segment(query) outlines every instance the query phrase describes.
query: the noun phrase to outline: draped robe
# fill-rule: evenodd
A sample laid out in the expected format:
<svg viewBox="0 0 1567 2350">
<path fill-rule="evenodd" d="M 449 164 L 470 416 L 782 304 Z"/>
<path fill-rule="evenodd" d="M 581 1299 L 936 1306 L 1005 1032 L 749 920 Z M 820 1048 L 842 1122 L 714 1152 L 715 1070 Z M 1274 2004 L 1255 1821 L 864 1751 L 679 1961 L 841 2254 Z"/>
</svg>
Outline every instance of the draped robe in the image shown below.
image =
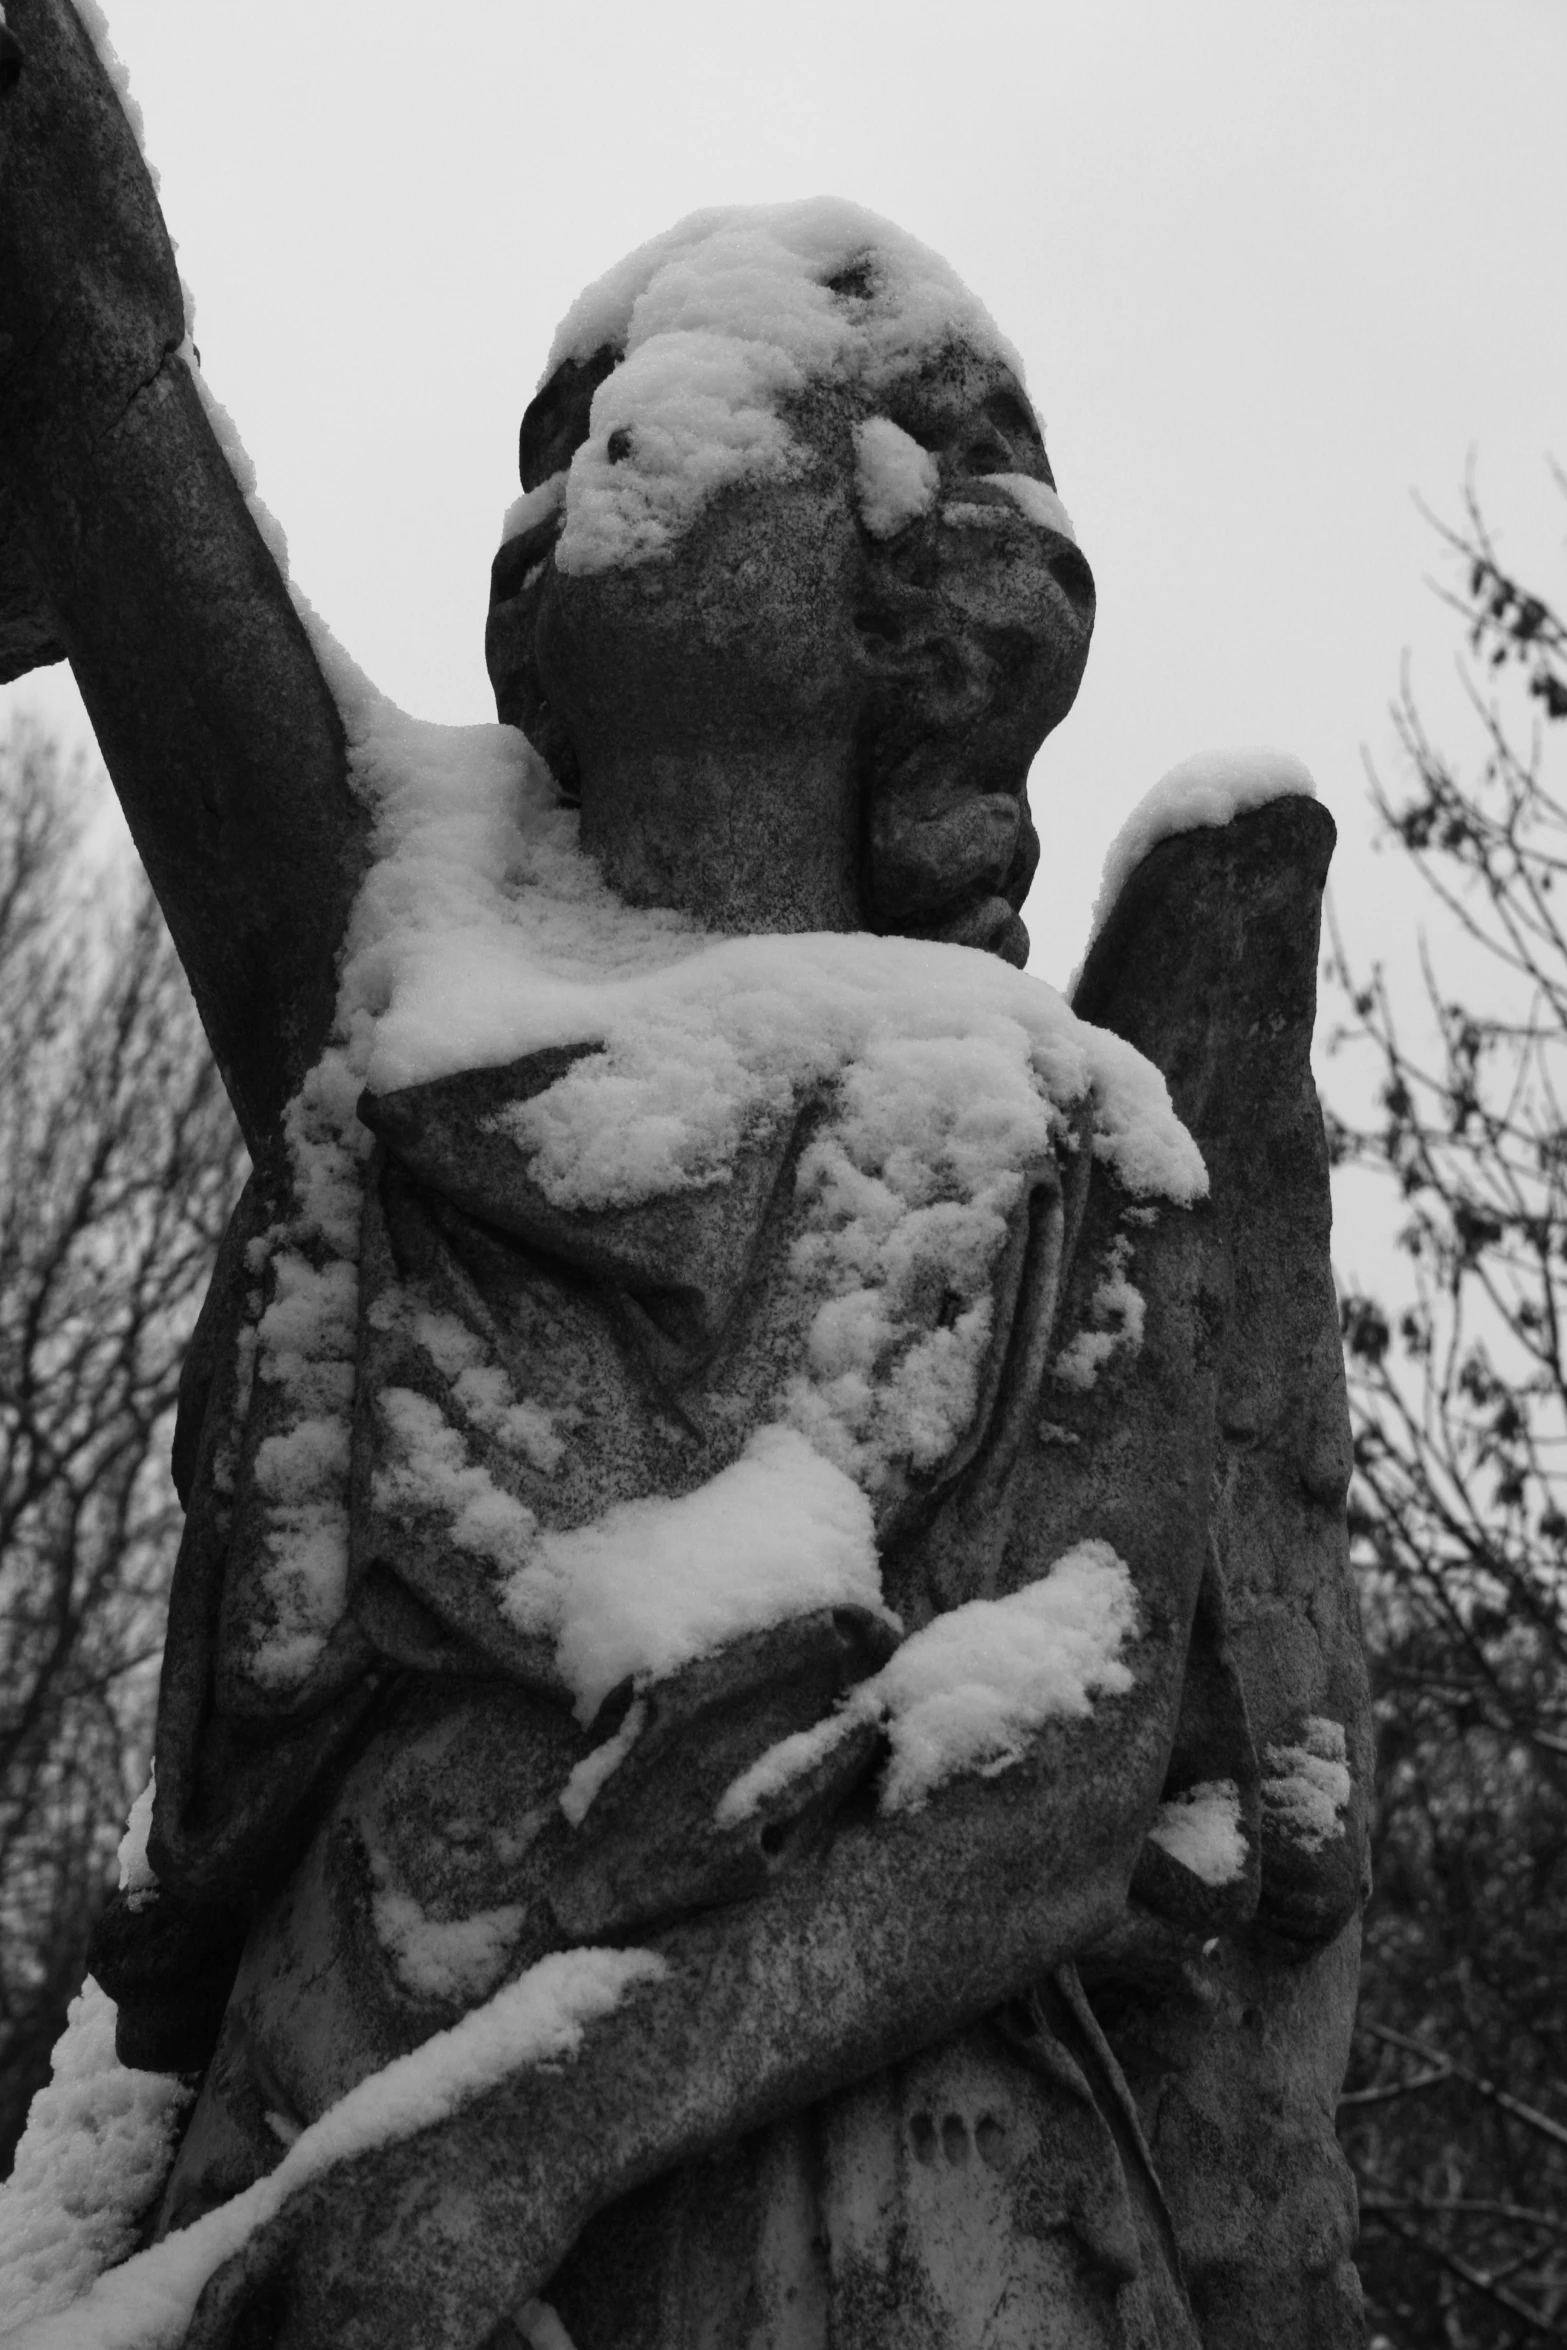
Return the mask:
<svg viewBox="0 0 1567 2350">
<path fill-rule="evenodd" d="M 1323 820 L 1297 803 L 1155 852 L 1084 974 L 1080 1001 L 1155 1050 L 1215 1174 L 1211 1209 L 1140 1206 L 1095 1161 L 1088 1134 L 1033 1170 L 993 1277 L 995 1316 L 973 1424 L 947 1460 L 878 1503 L 883 1588 L 908 1631 L 958 1604 L 1022 1588 L 1089 1533 L 1136 1560 L 1161 1527 L 1170 1563 L 1139 1580 L 1142 1607 L 1181 1614 L 1178 1701 L 1107 1760 L 1142 1786 L 1102 1867 L 1126 1888 L 1117 1920 L 980 2014 L 960 2014 L 790 2112 L 752 2116 L 593 2212 L 548 2289 L 580 2350 L 694 2350 L 697 2343 L 1241 2343 L 1284 2277 L 1320 2341 L 1352 2338 L 1349 2205 L 1322 2098 L 1338 2045 L 1329 2009 L 1360 1892 L 1366 1712 L 1342 1557 L 1343 1440 L 1324 1268 L 1321 1131 L 1306 1061 Z M 244 1494 L 202 1492 L 233 1406 L 222 1371 L 247 1308 L 236 1280 L 192 1376 L 199 1486 L 178 1587 L 160 1734 L 158 1872 L 197 1921 L 250 1890 L 245 1955 L 162 2217 L 178 2225 L 275 2162 L 290 2131 L 552 1947 L 659 1936 L 683 1918 L 713 1921 L 810 1869 L 871 1798 L 880 1757 L 872 1730 L 755 1816 L 721 1831 L 715 1802 L 756 1755 L 821 1715 L 886 1656 L 890 1635 L 863 1611 L 817 1611 L 654 1684 L 626 1753 L 574 1821 L 559 1806 L 573 1770 L 624 1726 L 634 1693 L 621 1691 L 584 1730 L 547 1660 L 498 1610 L 481 1568 L 388 1482 L 386 1394 L 418 1392 L 460 1418 L 454 1379 L 418 1340 L 409 1306 L 463 1332 L 550 1416 L 575 1413 L 573 1465 L 515 1449 L 485 1457 L 537 1509 L 571 1519 L 618 1497 L 693 1489 L 734 1457 L 804 1337 L 789 1268 L 794 1170 L 821 1104 L 807 1099 L 744 1153 L 729 1184 L 598 1216 L 555 1211 L 494 1136 L 495 1109 L 557 1080 L 559 1054 L 362 1105 L 378 1138 L 362 1233 L 351 1604 L 332 1670 L 301 1715 L 244 1719 L 222 1656 Z M 1220 1782 L 1235 1790 L 1245 1864 L 1210 1883 L 1155 1834 L 1160 1810 Z M 1306 1835 L 1276 1789 L 1324 1722 L 1339 1727 L 1355 1790 L 1332 1837 Z M 1091 1384 L 1062 1373 L 1073 1338 L 1097 1326 L 1106 1267 L 1130 1263 L 1147 1311 L 1140 1346 L 1107 1347 Z M 1107 1842 L 1094 1787 L 1055 1786 L 1064 1838 Z M 1177 984 L 1151 990 L 1137 961 L 1185 954 Z M 1276 2088 L 1251 2095 L 1260 2058 Z"/>
</svg>

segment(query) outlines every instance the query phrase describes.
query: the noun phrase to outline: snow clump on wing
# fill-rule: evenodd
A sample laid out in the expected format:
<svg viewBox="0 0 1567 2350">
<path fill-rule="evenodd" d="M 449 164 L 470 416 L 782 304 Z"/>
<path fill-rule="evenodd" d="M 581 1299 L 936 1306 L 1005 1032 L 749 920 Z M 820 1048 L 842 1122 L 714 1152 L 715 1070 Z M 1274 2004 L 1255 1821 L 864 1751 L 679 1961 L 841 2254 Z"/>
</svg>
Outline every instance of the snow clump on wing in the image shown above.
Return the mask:
<svg viewBox="0 0 1567 2350">
<path fill-rule="evenodd" d="M 1090 925 L 1089 945 L 1098 937 L 1132 873 L 1161 841 L 1189 830 L 1224 827 L 1240 815 L 1285 797 L 1316 798 L 1316 785 L 1308 770 L 1293 755 L 1268 749 L 1235 749 L 1200 752 L 1171 769 L 1138 803 L 1109 848 Z"/>
<path fill-rule="evenodd" d="M 746 476 L 789 477 L 803 456 L 783 413 L 786 402 L 822 376 L 859 381 L 874 396 L 931 351 L 958 341 L 1000 360 L 1023 382 L 1022 360 L 947 263 L 895 226 L 852 204 L 825 198 L 776 206 L 704 209 L 632 253 L 578 298 L 555 337 L 543 380 L 568 361 L 586 362 L 608 346 L 623 354 L 592 400 L 588 438 L 574 454 L 565 483 L 565 524 L 555 561 L 569 575 L 638 564 L 665 555 L 714 492 Z"/>
</svg>

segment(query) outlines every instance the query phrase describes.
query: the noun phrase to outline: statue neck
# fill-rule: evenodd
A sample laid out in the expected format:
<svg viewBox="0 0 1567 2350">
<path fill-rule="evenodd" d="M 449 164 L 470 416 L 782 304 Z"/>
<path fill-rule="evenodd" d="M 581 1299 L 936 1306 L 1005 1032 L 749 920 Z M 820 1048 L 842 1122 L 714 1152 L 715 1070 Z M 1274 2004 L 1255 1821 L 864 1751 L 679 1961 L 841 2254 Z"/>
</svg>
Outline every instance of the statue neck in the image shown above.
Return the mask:
<svg viewBox="0 0 1567 2350">
<path fill-rule="evenodd" d="M 851 748 L 840 736 L 835 740 L 765 748 L 638 750 L 582 776 L 582 840 L 615 890 L 632 904 L 669 906 L 689 913 L 716 930 L 739 933 L 857 930 L 864 925 L 859 883 L 859 814 Z"/>
</svg>

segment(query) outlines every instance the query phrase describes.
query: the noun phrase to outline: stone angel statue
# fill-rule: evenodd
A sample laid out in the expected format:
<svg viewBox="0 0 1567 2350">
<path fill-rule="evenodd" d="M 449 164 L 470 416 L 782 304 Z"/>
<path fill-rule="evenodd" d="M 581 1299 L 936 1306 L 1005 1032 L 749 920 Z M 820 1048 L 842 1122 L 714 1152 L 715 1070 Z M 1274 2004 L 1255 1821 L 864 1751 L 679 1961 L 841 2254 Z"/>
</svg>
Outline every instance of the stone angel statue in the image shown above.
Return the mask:
<svg viewBox="0 0 1567 2350">
<path fill-rule="evenodd" d="M 76 2262 L 11 2249 L 21 2344 L 727 2350 L 1180 2350 L 1358 2341 L 1352 2196 L 1331 2128 L 1353 2006 L 1370 1732 L 1342 1514 L 1348 1467 L 1322 1128 L 1309 1070 L 1318 910 L 1333 828 L 1291 762 L 1200 762 L 1153 795 L 1123 842 L 1071 1005 L 1027 974 L 1021 906 L 1041 850 L 1025 786 L 1082 678 L 1095 601 L 1014 350 L 945 264 L 885 221 L 835 201 L 695 214 L 615 267 L 572 308 L 521 424 L 521 485 L 492 572 L 486 644 L 499 724 L 449 730 L 407 720 L 366 682 L 304 601 L 192 349 L 168 241 L 95 8 L 8 0 L 0 120 L 0 642 L 10 674 L 65 652 L 175 938 L 254 1159 L 190 1350 L 174 1455 L 188 1522 L 174 1577 L 151 1794 L 91 1960 L 118 2044 L 98 2084 L 166 2080 L 156 2160 Z M 19 2155 L 14 2209 L 48 2192 L 40 2123 Z"/>
</svg>

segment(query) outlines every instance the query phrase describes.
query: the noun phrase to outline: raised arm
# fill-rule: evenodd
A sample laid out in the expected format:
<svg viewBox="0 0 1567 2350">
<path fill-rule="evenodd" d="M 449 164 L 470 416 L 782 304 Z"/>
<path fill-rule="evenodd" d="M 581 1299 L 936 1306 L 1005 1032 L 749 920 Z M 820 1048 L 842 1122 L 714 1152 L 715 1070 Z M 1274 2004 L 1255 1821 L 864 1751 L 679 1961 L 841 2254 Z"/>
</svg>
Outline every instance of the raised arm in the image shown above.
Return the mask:
<svg viewBox="0 0 1567 2350">
<path fill-rule="evenodd" d="M 325 1039 L 333 1010 L 335 955 L 362 864 L 365 823 L 349 792 L 343 728 L 300 619 L 209 423 L 181 348 L 185 332 L 182 292 L 151 180 L 122 107 L 71 0 L 6 0 L 8 48 L 0 89 L 0 533 L 0 650 L 9 676 L 66 651 L 140 853 L 155 886 L 248 1142 L 259 1152 Z"/>
</svg>

